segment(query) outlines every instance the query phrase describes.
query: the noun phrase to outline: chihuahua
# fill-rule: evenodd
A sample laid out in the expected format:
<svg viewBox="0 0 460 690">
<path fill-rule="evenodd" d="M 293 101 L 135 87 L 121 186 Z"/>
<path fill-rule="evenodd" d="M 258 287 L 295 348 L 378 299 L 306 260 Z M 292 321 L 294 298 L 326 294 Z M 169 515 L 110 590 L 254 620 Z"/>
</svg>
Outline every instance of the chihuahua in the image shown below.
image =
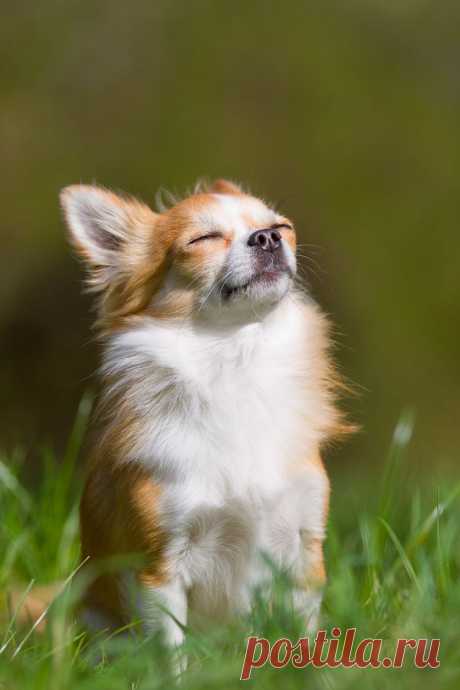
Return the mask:
<svg viewBox="0 0 460 690">
<path fill-rule="evenodd" d="M 85 619 L 95 627 L 119 626 L 138 616 L 147 632 L 161 631 L 172 646 L 182 643 L 185 626 L 202 621 L 219 621 L 249 609 L 254 588 L 269 588 L 274 566 L 287 572 L 293 581 L 292 606 L 310 629 L 315 626 L 325 577 L 322 549 L 328 510 L 329 482 L 319 453 L 326 442 L 348 429 L 335 403 L 340 382 L 329 355 L 329 328 L 325 316 L 296 283 L 296 233 L 292 221 L 230 181 L 219 180 L 156 212 L 143 203 L 96 186 L 75 185 L 62 190 L 61 201 L 73 246 L 86 263 L 89 286 L 97 298 L 97 325 L 104 347 L 101 373 L 103 382 L 85 489 L 81 503 L 81 557 L 94 563 L 129 554 L 142 554 L 141 561 L 117 571 L 99 572 L 88 588 L 84 605 Z"/>
</svg>

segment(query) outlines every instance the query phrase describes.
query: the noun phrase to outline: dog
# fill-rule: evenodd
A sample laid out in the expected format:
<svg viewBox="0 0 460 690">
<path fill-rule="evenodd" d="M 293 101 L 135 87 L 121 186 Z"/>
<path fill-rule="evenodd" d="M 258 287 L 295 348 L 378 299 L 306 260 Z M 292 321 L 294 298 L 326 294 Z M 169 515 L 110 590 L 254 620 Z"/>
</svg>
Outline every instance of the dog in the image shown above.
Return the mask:
<svg viewBox="0 0 460 690">
<path fill-rule="evenodd" d="M 138 616 L 146 633 L 160 631 L 171 646 L 182 644 L 185 626 L 223 620 L 248 611 L 255 587 L 270 587 L 271 563 L 289 573 L 293 583 L 293 605 L 309 629 L 316 624 L 325 577 L 323 553 L 330 487 L 320 453 L 325 443 L 347 431 L 347 424 L 336 403 L 340 380 L 330 356 L 330 331 L 327 319 L 296 281 L 296 234 L 293 222 L 231 181 L 218 180 L 155 212 L 143 203 L 96 186 L 76 185 L 63 189 L 61 201 L 71 241 L 87 268 L 89 289 L 96 295 L 97 329 L 103 343 L 102 389 L 86 484 L 81 502 L 81 557 L 95 563 L 126 554 L 143 554 L 141 563 L 113 572 L 100 572 L 88 588 L 83 613 L 94 627 L 117 627 Z"/>
</svg>

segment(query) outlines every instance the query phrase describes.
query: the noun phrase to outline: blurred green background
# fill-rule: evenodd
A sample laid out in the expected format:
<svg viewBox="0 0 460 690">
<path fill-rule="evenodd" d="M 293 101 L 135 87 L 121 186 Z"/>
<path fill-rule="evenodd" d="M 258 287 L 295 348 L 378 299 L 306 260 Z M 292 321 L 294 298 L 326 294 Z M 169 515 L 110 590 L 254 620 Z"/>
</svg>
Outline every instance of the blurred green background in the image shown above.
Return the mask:
<svg viewBox="0 0 460 690">
<path fill-rule="evenodd" d="M 422 469 L 456 462 L 459 444 L 460 234 L 458 226 L 460 93 L 460 4 L 447 0 L 247 1 L 219 2 L 215 0 L 111 2 L 46 1 L 3 3 L 0 27 L 0 155 L 2 174 L 0 316 L 0 446 L 21 444 L 30 450 L 50 441 L 58 447 L 68 435 L 82 391 L 94 386 L 98 355 L 91 330 L 90 300 L 81 294 L 81 270 L 67 245 L 58 207 L 58 190 L 69 183 L 94 181 L 133 193 L 150 202 L 160 185 L 180 192 L 201 176 L 227 176 L 244 182 L 256 193 L 276 203 L 295 221 L 308 259 L 302 263 L 311 291 L 337 324 L 338 359 L 345 375 L 359 386 L 360 396 L 349 407 L 364 431 L 333 457 L 333 463 L 351 461 L 358 467 L 381 458 L 402 407 L 413 406 L 418 419 L 410 457 Z"/>
</svg>

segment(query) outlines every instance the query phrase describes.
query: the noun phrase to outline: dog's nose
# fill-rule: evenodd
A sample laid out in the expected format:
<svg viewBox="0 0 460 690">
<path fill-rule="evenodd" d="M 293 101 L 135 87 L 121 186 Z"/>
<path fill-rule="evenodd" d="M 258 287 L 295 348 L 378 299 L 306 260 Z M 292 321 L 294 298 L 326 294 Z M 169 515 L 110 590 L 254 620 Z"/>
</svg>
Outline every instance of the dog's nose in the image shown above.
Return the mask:
<svg viewBox="0 0 460 690">
<path fill-rule="evenodd" d="M 265 229 L 256 231 L 249 236 L 247 244 L 261 249 L 265 251 L 273 252 L 281 246 L 281 235 L 276 229 Z"/>
</svg>

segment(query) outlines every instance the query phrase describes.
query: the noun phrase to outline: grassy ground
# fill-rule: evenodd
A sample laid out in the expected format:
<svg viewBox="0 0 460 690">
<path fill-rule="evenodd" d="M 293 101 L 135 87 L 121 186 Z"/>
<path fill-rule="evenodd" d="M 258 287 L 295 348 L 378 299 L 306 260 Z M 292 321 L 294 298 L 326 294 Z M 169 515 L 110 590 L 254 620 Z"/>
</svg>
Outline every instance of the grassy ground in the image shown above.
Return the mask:
<svg viewBox="0 0 460 690">
<path fill-rule="evenodd" d="M 410 651 L 404 669 L 292 669 L 275 670 L 267 666 L 254 672 L 247 685 L 260 688 L 309 688 L 331 690 L 345 688 L 456 688 L 460 687 L 460 646 L 458 642 L 460 548 L 460 483 L 437 482 L 434 478 L 413 478 L 404 463 L 405 450 L 410 441 L 411 421 L 406 414 L 396 429 L 388 458 L 382 458 L 382 472 L 370 482 L 363 477 L 359 466 L 345 479 L 333 477 L 333 499 L 327 547 L 328 581 L 321 624 L 329 631 L 332 627 L 357 627 L 357 636 L 384 638 L 386 650 L 392 651 L 396 637 L 441 638 L 440 669 L 415 670 Z M 66 589 L 50 609 L 50 622 L 43 634 L 17 625 L 13 611 L 0 625 L 0 689 L 5 690 L 85 690 L 153 690 L 173 687 L 169 654 L 158 638 L 142 640 L 134 635 L 121 640 L 102 636 L 91 639 L 72 622 L 71 601 L 72 590 Z M 25 591 L 30 583 L 45 583 L 70 578 L 78 564 L 78 507 L 79 483 L 75 468 L 89 404 L 83 402 L 65 458 L 59 462 L 45 450 L 41 480 L 32 493 L 22 485 L 21 455 L 1 459 L 0 469 L 0 592 L 18 585 Z M 187 644 L 190 662 L 181 684 L 184 689 L 222 688 L 226 690 L 241 685 L 239 679 L 248 631 L 274 640 L 279 637 L 299 638 L 303 634 L 302 623 L 291 614 L 288 603 L 289 582 L 279 573 L 273 605 L 256 596 L 252 618 L 199 635 L 189 632 Z"/>
</svg>

